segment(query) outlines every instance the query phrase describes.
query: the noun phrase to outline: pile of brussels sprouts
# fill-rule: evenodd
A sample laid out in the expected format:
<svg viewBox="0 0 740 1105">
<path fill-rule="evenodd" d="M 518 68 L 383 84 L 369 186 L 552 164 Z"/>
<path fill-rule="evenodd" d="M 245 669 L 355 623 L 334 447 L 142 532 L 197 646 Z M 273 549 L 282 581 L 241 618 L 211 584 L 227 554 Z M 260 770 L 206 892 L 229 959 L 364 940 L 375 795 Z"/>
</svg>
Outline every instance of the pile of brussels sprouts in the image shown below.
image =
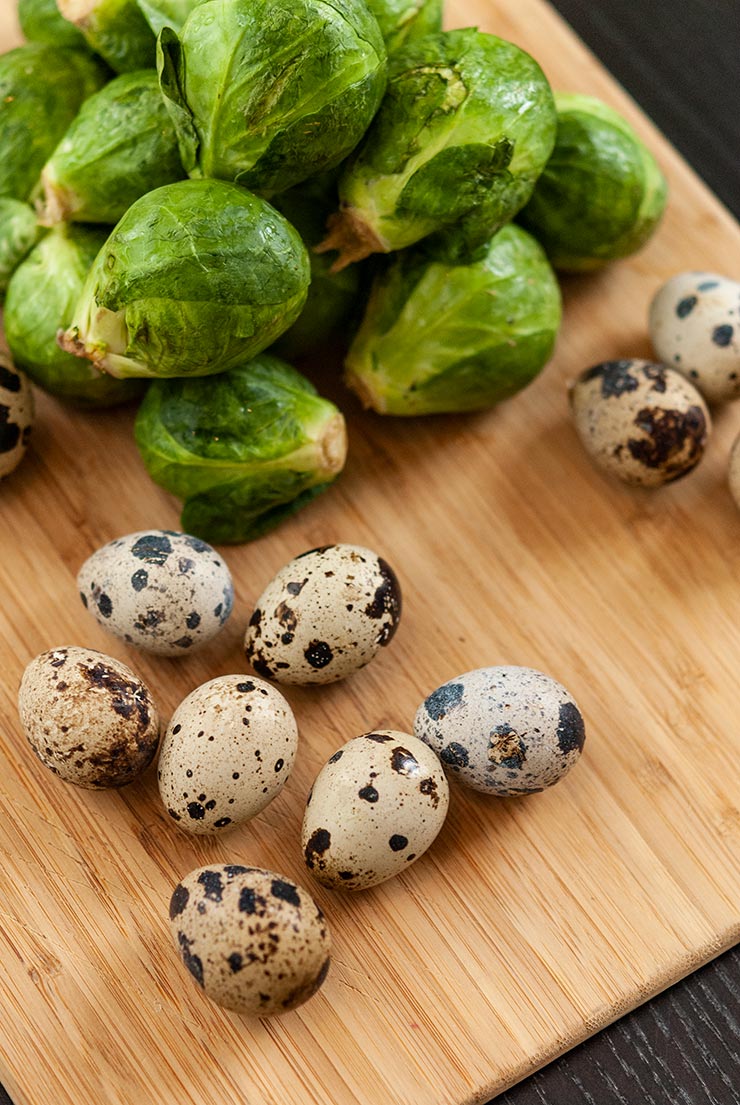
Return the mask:
<svg viewBox="0 0 740 1105">
<path fill-rule="evenodd" d="M 662 214 L 667 193 L 661 171 L 629 125 L 611 109 L 587 96 L 554 95 L 538 63 L 516 45 L 474 29 L 442 31 L 442 0 L 119 0 L 19 0 L 19 15 L 28 43 L 0 57 L 0 288 L 5 295 L 5 330 L 15 363 L 39 388 L 88 409 L 142 398 L 134 432 L 151 477 L 184 501 L 183 527 L 209 541 L 244 542 L 264 532 L 326 488 L 343 468 L 347 442 L 341 413 L 286 361 L 344 345 L 347 383 L 370 409 L 400 416 L 485 409 L 528 384 L 551 356 L 561 317 L 560 291 L 552 267 L 583 272 L 630 253 L 645 243 Z"/>
</svg>

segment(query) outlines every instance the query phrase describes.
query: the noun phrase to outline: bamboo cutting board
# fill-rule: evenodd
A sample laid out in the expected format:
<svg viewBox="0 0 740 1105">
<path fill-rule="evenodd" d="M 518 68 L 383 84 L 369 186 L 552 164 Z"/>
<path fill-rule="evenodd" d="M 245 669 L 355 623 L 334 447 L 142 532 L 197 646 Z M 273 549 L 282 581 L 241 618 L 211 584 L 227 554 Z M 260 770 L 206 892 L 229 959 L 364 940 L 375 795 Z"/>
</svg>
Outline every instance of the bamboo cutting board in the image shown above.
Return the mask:
<svg viewBox="0 0 740 1105">
<path fill-rule="evenodd" d="M 83 416 L 40 396 L 32 454 L 1 490 L 0 794 L 0 1076 L 18 1105 L 183 1105 L 462 1105 L 487 1099 L 726 948 L 740 937 L 740 730 L 740 590 L 736 565 L 740 519 L 725 487 L 728 449 L 740 426 L 740 409 L 720 412 L 706 463 L 686 481 L 654 494 L 613 486 L 590 468 L 569 423 L 563 382 L 583 367 L 609 357 L 647 354 L 646 305 L 660 282 L 681 268 L 725 269 L 740 250 L 739 228 L 542 0 L 461 0 L 449 4 L 450 25 L 477 24 L 522 44 L 541 61 L 555 86 L 599 94 L 634 119 L 659 156 L 673 187 L 669 215 L 648 250 L 598 276 L 567 280 L 565 326 L 554 361 L 527 391 L 485 415 L 397 422 L 363 414 L 326 372 L 322 387 L 341 401 L 350 418 L 351 450 L 347 471 L 335 488 L 272 536 L 226 553 L 237 584 L 237 611 L 225 632 L 205 654 L 174 662 L 130 654 L 84 614 L 73 578 L 92 548 L 125 532 L 178 525 L 177 504 L 148 481 L 131 440 L 131 411 Z M 170 945 L 165 909 L 178 877 L 207 861 L 266 865 L 305 883 L 298 833 L 305 797 L 318 767 L 345 739 L 374 727 L 408 729 L 422 695 L 465 669 L 504 662 L 541 667 L 570 687 L 588 722 L 584 760 L 565 782 L 540 796 L 498 801 L 455 789 L 449 820 L 435 847 L 401 878 L 369 892 L 344 898 L 316 889 L 335 936 L 333 966 L 322 992 L 299 1011 L 269 1022 L 250 1022 L 210 1006 L 185 974 Z M 398 637 L 377 661 L 344 685 L 288 692 L 303 734 L 296 769 L 284 792 L 257 820 L 215 843 L 178 836 L 158 803 L 153 775 L 117 793 L 81 792 L 58 782 L 30 754 L 16 720 L 15 693 L 24 665 L 41 649 L 72 643 L 98 648 L 130 662 L 151 685 L 166 715 L 198 682 L 242 668 L 240 642 L 251 605 L 275 570 L 301 550 L 339 540 L 368 544 L 389 559 L 403 580 L 406 608 Z M 3 0 L 4 46 L 14 41 L 10 0 Z"/>
</svg>

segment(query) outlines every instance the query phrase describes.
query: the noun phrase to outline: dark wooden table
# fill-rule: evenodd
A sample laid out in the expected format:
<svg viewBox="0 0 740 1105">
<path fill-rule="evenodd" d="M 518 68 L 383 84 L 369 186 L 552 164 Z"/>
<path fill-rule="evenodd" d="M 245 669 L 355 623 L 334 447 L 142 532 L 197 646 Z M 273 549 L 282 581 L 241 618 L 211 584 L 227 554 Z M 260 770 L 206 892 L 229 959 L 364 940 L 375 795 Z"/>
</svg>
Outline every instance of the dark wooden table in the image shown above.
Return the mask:
<svg viewBox="0 0 740 1105">
<path fill-rule="evenodd" d="M 740 0 L 554 0 L 554 4 L 732 211 L 740 215 Z M 740 947 L 729 952 L 497 1099 L 495 1105 L 740 1105 Z M 740 278 L 740 258 L 727 257 L 727 274 Z M 0 1105 L 11 1104 L 0 1086 Z"/>
</svg>

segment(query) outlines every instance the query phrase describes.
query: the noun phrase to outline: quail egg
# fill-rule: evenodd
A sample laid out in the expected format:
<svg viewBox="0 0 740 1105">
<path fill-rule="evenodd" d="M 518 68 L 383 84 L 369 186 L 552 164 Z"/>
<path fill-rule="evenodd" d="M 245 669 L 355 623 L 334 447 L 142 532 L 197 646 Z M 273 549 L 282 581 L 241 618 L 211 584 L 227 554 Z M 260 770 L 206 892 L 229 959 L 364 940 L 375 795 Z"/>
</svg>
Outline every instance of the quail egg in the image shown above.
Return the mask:
<svg viewBox="0 0 740 1105">
<path fill-rule="evenodd" d="M 585 449 L 599 467 L 629 484 L 654 487 L 676 480 L 690 472 L 702 458 L 711 428 L 710 416 L 703 398 L 694 386 L 678 372 L 663 365 L 635 359 L 604 362 L 585 371 L 570 388 L 570 401 L 577 432 Z"/>
<path fill-rule="evenodd" d="M 735 441 L 731 451 L 729 469 L 729 485 L 730 491 L 736 505 L 740 510 L 740 436 L 738 436 Z"/>
<path fill-rule="evenodd" d="M 585 740 L 585 729 L 582 716 L 573 698 L 563 686 L 547 675 L 526 667 L 500 666 L 472 670 L 442 685 L 428 696 L 417 711 L 414 728 L 416 736 L 437 753 L 445 767 L 464 784 L 478 791 L 499 796 L 521 795 L 540 791 L 556 783 L 567 774 L 579 759 Z"/>
<path fill-rule="evenodd" d="M 448 810 L 449 790 L 444 771 L 436 754 L 416 737 L 401 732 L 382 730 L 361 735 L 347 742 L 329 758 L 317 777 L 307 803 L 301 836 L 306 866 L 317 881 L 333 889 L 360 890 L 382 883 L 403 871 L 430 847 L 443 825 Z"/>
<path fill-rule="evenodd" d="M 33 751 L 48 768 L 64 780 L 82 787 L 98 789 L 124 786 L 145 770 L 155 756 L 159 739 L 159 719 L 149 689 L 131 669 L 119 661 L 96 651 L 71 646 L 57 648 L 38 655 L 25 669 L 18 696 L 20 720 Z"/>
<path fill-rule="evenodd" d="M 159 790 L 168 815 L 185 831 L 199 835 L 219 832 L 249 820 L 266 807 L 279 793 L 290 775 L 297 749 L 298 731 L 290 705 L 276 688 L 260 679 L 241 675 L 231 675 L 213 679 L 192 691 L 174 713 L 163 738 L 158 767 Z"/>
<path fill-rule="evenodd" d="M 211 1000 L 232 1011 L 264 1017 L 294 1009 L 316 993 L 326 978 L 330 961 L 330 937 L 324 916 L 312 898 L 304 889 L 280 874 L 254 867 L 231 864 L 206 866 L 192 871 L 175 887 L 170 904 L 171 931 L 175 945 L 186 968 Z"/>
<path fill-rule="evenodd" d="M 8 356 L 0 352 L 0 479 L 10 474 L 18 465 L 25 454 L 33 420 L 34 405 L 31 387 L 26 377 L 14 367 Z"/>
<path fill-rule="evenodd" d="M 77 580 L 81 600 L 100 625 L 115 635 L 138 648 L 161 655 L 177 656 L 196 648 L 214 637 L 221 629 L 230 615 L 233 604 L 233 585 L 228 566 L 208 543 L 187 534 L 161 530 L 138 532 L 118 538 L 96 550 L 81 567 Z"/>
<path fill-rule="evenodd" d="M 346 677 L 369 663 L 381 648 L 389 644 L 396 630 L 401 614 L 401 595 L 399 583 L 389 564 L 371 550 L 356 545 L 336 544 L 313 549 L 297 557 L 280 570 L 262 594 L 251 617 L 245 639 L 246 658 L 260 675 L 286 684 L 326 684 Z"/>
<path fill-rule="evenodd" d="M 649 317 L 650 334 L 657 357 L 690 379 L 709 402 L 719 402 L 740 397 L 740 282 L 717 274 L 697 272 L 684 272 L 676 275 L 662 285 L 652 301 Z"/>
</svg>

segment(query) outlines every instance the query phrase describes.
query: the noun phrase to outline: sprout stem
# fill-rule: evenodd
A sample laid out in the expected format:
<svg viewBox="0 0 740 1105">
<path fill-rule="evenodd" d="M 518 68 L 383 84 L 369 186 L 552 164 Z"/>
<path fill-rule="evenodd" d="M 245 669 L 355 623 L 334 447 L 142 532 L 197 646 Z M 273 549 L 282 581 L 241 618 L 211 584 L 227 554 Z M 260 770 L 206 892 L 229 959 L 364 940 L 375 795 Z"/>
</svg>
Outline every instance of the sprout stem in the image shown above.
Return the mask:
<svg viewBox="0 0 740 1105">
<path fill-rule="evenodd" d="M 319 442 L 325 473 L 331 478 L 343 469 L 346 460 L 347 446 L 346 424 L 343 416 L 339 412 L 330 419 Z"/>
<path fill-rule="evenodd" d="M 334 250 L 338 251 L 340 255 L 332 265 L 330 271 L 337 274 L 352 263 L 362 260 L 374 253 L 389 251 L 375 232 L 352 207 L 345 207 L 330 217 L 327 224 L 328 232 L 323 241 L 313 249 L 315 253 L 320 254 Z"/>
</svg>

